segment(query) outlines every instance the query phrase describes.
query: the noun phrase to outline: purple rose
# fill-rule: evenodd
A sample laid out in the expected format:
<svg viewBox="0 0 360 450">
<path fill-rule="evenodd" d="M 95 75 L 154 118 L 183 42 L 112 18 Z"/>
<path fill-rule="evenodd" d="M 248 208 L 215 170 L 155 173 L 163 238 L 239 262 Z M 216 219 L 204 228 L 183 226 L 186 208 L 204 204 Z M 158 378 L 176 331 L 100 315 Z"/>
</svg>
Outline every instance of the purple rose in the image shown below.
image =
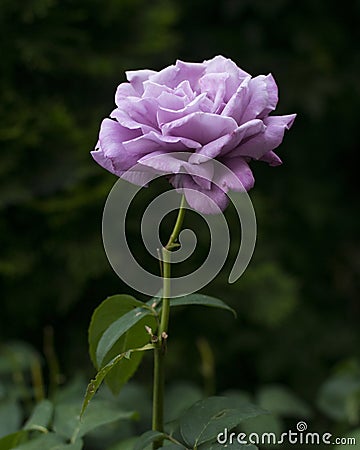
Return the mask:
<svg viewBox="0 0 360 450">
<path fill-rule="evenodd" d="M 254 186 L 254 178 L 248 163 L 253 159 L 264 161 L 273 166 L 281 165 L 281 160 L 273 151 L 282 141 L 285 130 L 291 127 L 296 115 L 270 116 L 278 101 L 278 90 L 272 74 L 253 77 L 222 56 L 217 56 L 202 63 L 188 63 L 180 61 L 158 72 L 151 70 L 139 70 L 126 73 L 128 81 L 118 86 L 115 98 L 117 108 L 102 122 L 97 146 L 91 155 L 101 166 L 120 177 L 138 163 L 158 174 L 166 173 L 171 184 L 180 191 L 184 189 L 188 204 L 198 210 L 203 209 L 196 197 L 197 190 L 203 192 L 223 210 L 226 206 L 228 189 L 249 190 Z M 236 176 L 239 182 L 237 187 L 224 170 L 223 177 L 214 174 L 209 163 L 214 158 L 229 168 Z M 131 182 L 143 185 L 141 173 L 138 179 L 132 175 Z M 188 155 L 185 161 L 183 154 Z"/>
</svg>

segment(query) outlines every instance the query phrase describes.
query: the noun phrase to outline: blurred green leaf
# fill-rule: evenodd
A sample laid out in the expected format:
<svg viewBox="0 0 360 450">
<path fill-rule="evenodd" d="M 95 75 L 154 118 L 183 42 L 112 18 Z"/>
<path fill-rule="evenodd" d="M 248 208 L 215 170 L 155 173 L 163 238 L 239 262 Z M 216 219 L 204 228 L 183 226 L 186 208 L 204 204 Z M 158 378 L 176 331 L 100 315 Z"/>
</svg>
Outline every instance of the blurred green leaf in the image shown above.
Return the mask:
<svg viewBox="0 0 360 450">
<path fill-rule="evenodd" d="M 0 439 L 0 450 L 10 450 L 12 449 L 19 444 L 24 441 L 27 435 L 27 432 L 23 430 L 10 434 L 5 436 L 1 438 Z"/>
<path fill-rule="evenodd" d="M 300 418 L 307 418 L 311 416 L 311 410 L 307 405 L 285 386 L 275 385 L 262 387 L 257 394 L 257 403 L 263 408 L 279 416 Z"/>
<path fill-rule="evenodd" d="M 36 405 L 30 417 L 27 421 L 24 426 L 24 430 L 33 430 L 46 432 L 49 424 L 52 418 L 53 412 L 53 404 L 48 400 L 44 400 Z"/>
<path fill-rule="evenodd" d="M 53 449 L 51 450 L 82 450 L 83 448 L 84 443 L 83 443 L 82 439 L 78 439 L 75 443 L 70 443 L 57 446 Z"/>
<path fill-rule="evenodd" d="M 112 323 L 116 321 L 118 318 L 142 305 L 141 303 L 133 297 L 128 295 L 115 295 L 110 297 L 105 300 L 94 310 L 89 327 L 89 332 L 88 336 L 89 340 L 89 350 L 92 361 L 96 368 L 100 368 L 96 357 L 96 353 L 99 342 L 104 333 Z"/>
<path fill-rule="evenodd" d="M 34 362 L 34 359 L 38 357 L 37 353 L 33 347 L 29 344 L 25 342 L 14 341 L 1 345 L 0 350 L 0 373 L 6 374 L 7 373 L 12 373 L 18 371 L 30 370 Z"/>
<path fill-rule="evenodd" d="M 109 373 L 112 370 L 125 358 L 128 360 L 131 360 L 133 354 L 137 352 L 143 352 L 154 348 L 152 344 L 147 344 L 149 345 L 136 349 L 132 349 L 128 350 L 124 353 L 118 355 L 114 358 L 96 374 L 95 379 L 91 380 L 87 388 L 80 415 L 82 417 L 90 402 L 93 397 L 99 388 L 101 384 L 104 379 Z"/>
<path fill-rule="evenodd" d="M 65 438 L 70 439 L 74 442 L 89 432 L 102 425 L 120 420 L 128 420 L 137 418 L 135 412 L 131 411 L 124 411 L 112 402 L 99 400 L 94 400 L 84 414 L 80 420 L 79 404 L 61 404 L 56 407 L 54 421 L 54 431 Z"/>
<path fill-rule="evenodd" d="M 192 294 L 184 296 L 170 299 L 170 303 L 171 307 L 193 305 L 206 306 L 215 308 L 222 309 L 229 311 L 236 317 L 236 311 L 230 307 L 225 303 L 221 300 L 210 296 L 199 294 Z"/>
<path fill-rule="evenodd" d="M 326 415 L 333 419 L 342 421 L 345 420 L 352 424 L 359 424 L 360 404 L 360 375 L 344 374 L 340 373 L 333 376 L 321 387 L 318 398 L 318 406 Z"/>
<path fill-rule="evenodd" d="M 240 404 L 241 403 L 251 403 L 253 400 L 252 396 L 247 392 L 246 391 L 238 390 L 227 390 L 221 394 L 227 397 L 230 397 L 237 400 L 236 401 Z"/>
<path fill-rule="evenodd" d="M 136 437 L 131 437 L 129 438 L 124 440 L 114 445 L 113 445 L 109 448 L 106 450 L 134 450 L 134 445 L 138 438 Z"/>
<path fill-rule="evenodd" d="M 93 315 L 89 330 L 89 336 L 90 348 L 95 349 L 95 362 L 97 367 L 101 367 L 105 357 L 117 341 L 131 329 L 135 325 L 144 318 L 152 314 L 148 307 L 143 303 L 128 295 L 116 295 L 105 300 L 95 311 Z M 120 354 L 127 350 L 123 348 Z"/>
<path fill-rule="evenodd" d="M 29 441 L 14 448 L 14 450 L 58 450 L 63 449 L 64 441 L 61 437 L 54 433 L 48 433 L 46 434 L 42 434 L 34 438 Z M 64 447 L 68 450 L 78 450 L 70 448 Z"/>
<path fill-rule="evenodd" d="M 183 450 L 185 449 L 184 445 L 180 444 L 181 443 L 177 444 L 169 441 L 164 441 L 163 445 L 161 448 L 161 449 L 172 450 Z"/>
<path fill-rule="evenodd" d="M 21 426 L 22 415 L 22 411 L 18 402 L 14 400 L 9 399 L 1 402 L 0 405 L 0 437 L 2 437 L 15 432 L 19 430 Z"/>
<path fill-rule="evenodd" d="M 163 433 L 158 431 L 150 430 L 141 435 L 136 441 L 133 449 L 136 450 L 143 450 L 155 441 L 161 438 L 165 438 L 166 435 Z"/>
<path fill-rule="evenodd" d="M 242 296 L 247 299 L 243 309 L 245 313 L 253 323 L 263 325 L 270 327 L 274 327 L 285 321 L 288 316 L 294 311 L 298 303 L 298 288 L 296 280 L 277 264 L 273 262 L 267 261 L 248 269 L 248 270 L 241 279 L 238 288 L 238 295 Z"/>
<path fill-rule="evenodd" d="M 224 397 L 209 397 L 209 398 L 199 401 L 184 413 L 180 420 L 180 431 L 183 438 L 187 444 L 196 447 L 206 442 L 214 440 L 220 432 L 224 431 L 225 428 L 231 429 L 238 425 L 244 420 L 264 414 L 268 414 L 265 410 L 252 404 L 242 403 L 238 403 L 235 399 Z"/>
<path fill-rule="evenodd" d="M 89 329 L 89 339 L 90 355 L 96 368 L 105 367 L 116 356 L 124 353 L 129 350 L 143 346 L 149 342 L 149 336 L 145 329 L 145 325 L 152 327 L 156 327 L 156 320 L 153 316 L 148 306 L 127 295 L 117 295 L 110 297 L 100 304 L 93 314 Z M 106 382 L 114 393 L 118 393 L 122 387 L 135 372 L 143 356 L 142 352 L 135 352 L 130 359 L 122 358 L 122 356 L 111 371 L 107 370 Z"/>
<path fill-rule="evenodd" d="M 76 375 L 65 384 L 61 388 L 56 391 L 53 402 L 54 402 L 55 408 L 59 404 L 69 403 L 73 403 L 77 400 L 82 401 L 84 396 L 84 393 L 88 384 L 85 376 L 81 375 Z"/>
<path fill-rule="evenodd" d="M 178 383 L 174 384 L 167 389 L 165 393 L 165 406 L 164 411 L 165 421 L 169 422 L 173 421 L 177 419 L 189 408 L 203 397 L 202 391 L 196 386 L 192 384 L 183 382 L 182 383 Z"/>
<path fill-rule="evenodd" d="M 266 439 L 269 439 L 268 443 L 275 443 L 278 438 L 280 439 L 281 434 L 284 429 L 284 423 L 279 417 L 272 414 L 251 418 L 241 423 L 239 428 L 248 436 L 252 433 L 256 433 L 258 436 L 267 435 Z"/>
</svg>

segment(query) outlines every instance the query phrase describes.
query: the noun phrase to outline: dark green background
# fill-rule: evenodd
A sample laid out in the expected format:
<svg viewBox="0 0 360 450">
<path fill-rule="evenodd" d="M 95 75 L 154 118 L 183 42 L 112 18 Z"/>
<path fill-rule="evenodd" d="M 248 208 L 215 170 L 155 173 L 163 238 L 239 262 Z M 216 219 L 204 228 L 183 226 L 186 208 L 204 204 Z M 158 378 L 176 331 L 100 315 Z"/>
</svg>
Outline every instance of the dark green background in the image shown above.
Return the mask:
<svg viewBox="0 0 360 450">
<path fill-rule="evenodd" d="M 258 239 L 255 255 L 245 275 L 233 286 L 226 283 L 227 270 L 205 291 L 227 300 L 239 313 L 236 322 L 225 313 L 198 309 L 179 311 L 172 316 L 168 371 L 169 377 L 192 379 L 202 384 L 198 349 L 194 344 L 200 336 L 207 339 L 216 357 L 217 389 L 242 388 L 253 391 L 265 383 L 283 383 L 314 406 L 319 388 L 339 365 L 353 363 L 359 359 L 359 282 L 360 260 L 358 200 L 359 167 L 359 26 L 360 2 L 323 0 L 243 0 L 152 1 L 138 0 L 3 0 L 0 5 L 1 84 L 0 117 L 1 296 L 0 341 L 25 340 L 42 351 L 44 327 L 54 326 L 56 349 L 66 378 L 78 370 L 92 374 L 86 347 L 86 332 L 92 311 L 107 295 L 132 292 L 114 274 L 104 254 L 101 237 L 101 217 L 106 196 L 116 179 L 95 164 L 89 154 L 96 142 L 100 121 L 113 109 L 115 87 L 124 80 L 124 71 L 141 68 L 160 69 L 176 60 L 201 61 L 222 53 L 253 75 L 272 72 L 280 88 L 279 114 L 298 113 L 295 123 L 278 151 L 285 164 L 275 169 L 256 162 L 252 164 L 257 183 L 251 194 L 258 220 Z M 150 383 L 150 362 L 138 376 Z M 196 216 L 187 217 L 186 225 L 196 227 Z M 134 232 L 133 246 L 143 251 Z M 226 212 L 231 224 L 234 213 Z M 144 192 L 144 204 L 150 194 Z"/>
</svg>

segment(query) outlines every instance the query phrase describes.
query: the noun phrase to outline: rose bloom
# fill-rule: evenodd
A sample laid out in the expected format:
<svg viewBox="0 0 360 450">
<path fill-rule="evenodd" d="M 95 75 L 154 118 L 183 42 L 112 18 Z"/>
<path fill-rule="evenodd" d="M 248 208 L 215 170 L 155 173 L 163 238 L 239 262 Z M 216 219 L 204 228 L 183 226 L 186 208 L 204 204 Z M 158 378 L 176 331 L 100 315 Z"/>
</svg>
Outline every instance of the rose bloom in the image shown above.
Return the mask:
<svg viewBox="0 0 360 450">
<path fill-rule="evenodd" d="M 232 61 L 222 56 L 217 56 L 202 63 L 189 63 L 181 61 L 158 72 L 151 70 L 126 71 L 127 81 L 119 85 L 115 97 L 116 107 L 108 118 L 104 119 L 101 125 L 97 146 L 91 153 L 96 162 L 109 171 L 120 177 L 136 165 L 159 174 L 165 174 L 173 186 L 179 191 L 183 189 L 188 203 L 193 208 L 205 213 L 214 212 L 195 195 L 199 191 L 207 195 L 222 211 L 228 203 L 227 193 L 230 189 L 247 191 L 254 186 L 254 178 L 248 163 L 252 160 L 261 160 L 272 166 L 281 165 L 281 160 L 273 151 L 282 141 L 285 130 L 291 128 L 296 114 L 278 116 L 269 115 L 276 107 L 278 100 L 278 89 L 272 74 L 253 77 L 241 69 Z M 235 183 L 226 171 L 215 174 L 210 164 L 214 158 L 232 171 L 239 183 Z M 132 176 L 130 181 L 140 185 L 144 184 L 140 171 L 138 176 Z"/>
</svg>

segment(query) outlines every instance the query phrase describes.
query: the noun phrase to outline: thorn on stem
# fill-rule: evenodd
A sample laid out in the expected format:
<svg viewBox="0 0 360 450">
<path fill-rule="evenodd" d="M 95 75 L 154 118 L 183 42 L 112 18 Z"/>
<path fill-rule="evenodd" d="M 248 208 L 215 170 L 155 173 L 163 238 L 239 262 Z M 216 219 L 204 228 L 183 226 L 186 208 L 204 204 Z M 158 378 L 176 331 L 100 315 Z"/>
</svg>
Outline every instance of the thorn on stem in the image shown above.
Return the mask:
<svg viewBox="0 0 360 450">
<path fill-rule="evenodd" d="M 146 324 L 145 326 L 146 332 L 150 335 L 150 339 L 151 343 L 157 343 L 158 341 L 158 336 L 153 334 L 153 332 L 151 328 L 152 327 L 147 326 Z"/>
</svg>

